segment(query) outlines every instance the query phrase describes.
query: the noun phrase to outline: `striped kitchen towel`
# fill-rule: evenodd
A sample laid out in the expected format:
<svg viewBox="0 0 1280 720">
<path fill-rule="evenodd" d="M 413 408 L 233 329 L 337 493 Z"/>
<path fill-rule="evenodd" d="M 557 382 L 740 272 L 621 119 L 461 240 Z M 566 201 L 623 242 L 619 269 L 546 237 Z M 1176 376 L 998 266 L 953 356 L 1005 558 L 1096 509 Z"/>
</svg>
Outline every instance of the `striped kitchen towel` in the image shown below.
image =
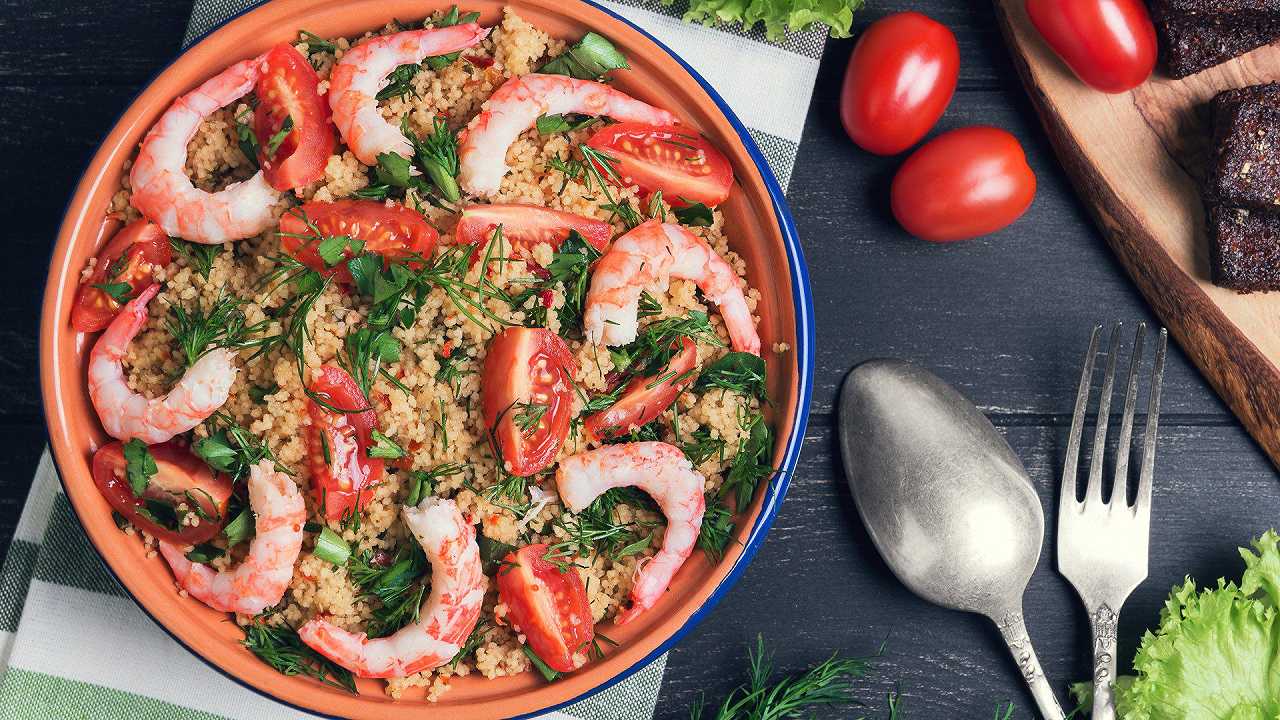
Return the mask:
<svg viewBox="0 0 1280 720">
<path fill-rule="evenodd" d="M 112 578 L 85 537 L 60 486 L 47 450 L 40 462 L 13 541 L 0 572 L 0 720 L 168 720 L 312 718 L 237 685 L 190 654 L 148 619 Z M 714 86 L 748 128 L 784 188 L 789 180 L 826 35 L 819 30 L 790 34 L 778 42 L 767 42 L 762 33 L 709 28 L 680 21 L 680 11 L 655 0 L 603 0 L 602 5 L 648 31 L 679 54 Z M 666 662 L 665 655 L 624 682 L 544 718 L 560 720 L 652 720 Z M 184 47 L 233 15 L 256 4 L 251 0 L 195 0 Z M 672 714 L 682 717 L 688 711 L 678 707 Z"/>
</svg>

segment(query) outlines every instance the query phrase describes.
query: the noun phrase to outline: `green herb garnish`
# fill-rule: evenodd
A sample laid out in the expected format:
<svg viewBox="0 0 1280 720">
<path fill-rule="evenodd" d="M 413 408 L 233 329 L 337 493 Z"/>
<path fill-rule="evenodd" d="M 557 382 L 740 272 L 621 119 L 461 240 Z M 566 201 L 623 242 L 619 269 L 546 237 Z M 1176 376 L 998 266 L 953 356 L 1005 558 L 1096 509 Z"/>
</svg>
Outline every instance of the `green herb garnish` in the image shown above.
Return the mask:
<svg viewBox="0 0 1280 720">
<path fill-rule="evenodd" d="M 123 304 L 129 301 L 133 289 L 130 283 L 124 282 L 118 282 L 114 283 L 96 283 L 91 286 L 101 290 L 114 300 L 116 303 Z"/>
<path fill-rule="evenodd" d="M 190 242 L 176 238 L 170 237 L 169 242 L 172 250 L 185 259 L 189 266 L 193 267 L 203 278 L 207 280 L 211 271 L 214 260 L 225 250 L 221 244 L 210 245 Z"/>
<path fill-rule="evenodd" d="M 291 116 L 286 115 L 280 129 L 269 138 L 266 147 L 266 155 L 270 157 L 274 156 L 279 147 L 293 130 L 294 124 Z"/>
<path fill-rule="evenodd" d="M 712 209 L 700 202 L 696 202 L 683 207 L 673 208 L 673 212 L 680 223 L 690 226 L 695 226 L 710 227 L 714 222 Z"/>
<path fill-rule="evenodd" d="M 608 39 L 594 32 L 588 32 L 581 39 L 562 54 L 545 64 L 538 72 L 545 74 L 558 74 L 586 80 L 598 80 L 612 70 L 629 69 L 627 60 Z"/>
<path fill-rule="evenodd" d="M 553 669 L 542 660 L 527 644 L 522 644 L 521 648 L 524 653 L 529 659 L 531 663 L 539 672 L 548 683 L 557 680 L 561 675 L 561 673 Z"/>
<path fill-rule="evenodd" d="M 127 480 L 133 493 L 137 497 L 141 497 L 147 489 L 151 477 L 157 474 L 158 468 L 154 458 L 150 452 L 148 446 L 139 439 L 133 438 L 123 445 L 123 454 L 126 460 L 126 472 Z"/>
<path fill-rule="evenodd" d="M 286 626 L 276 627 L 263 624 L 251 624 L 244 627 L 245 638 L 242 644 L 250 651 L 274 669 L 287 676 L 307 676 L 318 680 L 324 684 L 356 694 L 355 680 L 351 672 L 328 660 L 301 641 L 295 630 Z"/>
<path fill-rule="evenodd" d="M 187 367 L 194 365 L 204 354 L 216 348 L 241 349 L 262 345 L 263 340 L 252 337 L 266 327 L 266 321 L 249 325 L 241 308 L 245 301 L 233 296 L 223 295 L 206 312 L 197 305 L 191 312 L 177 304 L 170 306 L 170 314 L 165 321 L 165 327 L 180 347 Z"/>
<path fill-rule="evenodd" d="M 184 556 L 192 562 L 206 564 L 225 555 L 225 550 L 209 543 L 203 543 L 193 547 L 193 549 Z"/>
<path fill-rule="evenodd" d="M 744 352 L 729 352 L 724 356 L 710 364 L 703 370 L 694 385 L 695 391 L 703 391 L 713 388 L 721 388 L 744 395 L 756 397 L 763 401 L 766 399 L 766 388 L 765 361 L 759 356 Z"/>
<path fill-rule="evenodd" d="M 371 438 L 374 443 L 367 448 L 367 453 L 370 458 L 393 459 L 403 458 L 407 455 L 406 451 L 391 438 L 378 430 L 374 429 L 371 434 Z"/>
<path fill-rule="evenodd" d="M 315 537 L 313 552 L 314 555 L 336 566 L 342 566 L 346 564 L 351 555 L 351 549 L 348 543 L 330 527 L 323 526 Z"/>
<path fill-rule="evenodd" d="M 429 19 L 423 26 L 430 27 L 448 27 L 457 25 L 477 22 L 480 16 L 479 12 L 460 13 L 458 6 L 454 5 L 438 20 L 433 21 Z M 450 65 L 458 59 L 461 53 L 458 51 L 444 55 L 428 57 L 423 61 L 432 69 L 438 71 Z"/>
<path fill-rule="evenodd" d="M 576 131 L 590 126 L 599 122 L 599 117 L 575 115 L 552 114 L 539 116 L 534 123 L 538 132 L 544 135 Z"/>
</svg>

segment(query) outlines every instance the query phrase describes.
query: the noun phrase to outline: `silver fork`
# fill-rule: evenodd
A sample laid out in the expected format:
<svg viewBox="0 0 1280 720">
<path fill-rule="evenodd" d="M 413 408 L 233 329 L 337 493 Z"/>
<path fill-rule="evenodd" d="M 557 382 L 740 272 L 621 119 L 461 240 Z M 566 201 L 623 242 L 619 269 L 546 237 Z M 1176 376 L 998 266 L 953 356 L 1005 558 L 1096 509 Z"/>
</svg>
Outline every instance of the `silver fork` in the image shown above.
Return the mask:
<svg viewBox="0 0 1280 720">
<path fill-rule="evenodd" d="M 1138 390 L 1137 375 L 1141 362 L 1146 323 L 1139 324 L 1131 357 L 1111 495 L 1104 501 L 1102 483 L 1108 422 L 1122 327 L 1118 322 L 1110 335 L 1085 498 L 1083 502 L 1077 501 L 1077 470 L 1084 422 L 1102 325 L 1094 328 L 1080 381 L 1066 453 L 1060 496 L 1057 543 L 1058 570 L 1071 582 L 1084 603 L 1092 628 L 1094 671 L 1093 720 L 1114 720 L 1115 712 L 1112 685 L 1116 676 L 1116 632 L 1119 613 L 1127 597 L 1147 576 L 1153 469 L 1157 442 L 1159 403 L 1168 332 L 1161 328 L 1152 372 L 1140 470 L 1135 502 L 1131 507 L 1127 500 L 1130 448 Z"/>
</svg>

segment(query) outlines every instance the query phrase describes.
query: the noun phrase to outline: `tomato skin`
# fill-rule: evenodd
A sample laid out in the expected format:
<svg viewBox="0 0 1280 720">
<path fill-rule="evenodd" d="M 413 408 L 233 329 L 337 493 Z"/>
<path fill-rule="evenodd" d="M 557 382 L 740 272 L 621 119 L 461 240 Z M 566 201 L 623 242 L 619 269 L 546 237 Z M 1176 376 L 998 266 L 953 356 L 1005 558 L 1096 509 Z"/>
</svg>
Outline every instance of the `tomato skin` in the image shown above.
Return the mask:
<svg viewBox="0 0 1280 720">
<path fill-rule="evenodd" d="M 918 12 L 902 12 L 887 16 L 871 24 L 858 39 L 846 69 L 841 96 L 841 120 L 847 134 L 859 147 L 879 155 L 892 155 L 904 151 L 920 140 L 937 122 L 947 108 L 956 88 L 959 68 L 959 50 L 954 34 L 944 25 Z"/>
<path fill-rule="evenodd" d="M 1082 81 L 1094 88 L 1109 93 L 1123 93 L 1141 84 L 1152 74 L 1157 58 L 1157 42 L 1155 30 L 1145 3 L 1141 0 L 1026 0 L 1025 6 L 1032 23 L 1054 51 Z"/>
<path fill-rule="evenodd" d="M 903 164 L 895 176 L 891 188 L 892 212 L 903 228 L 916 237 L 933 242 L 947 242 L 985 235 L 1009 225 L 1027 210 L 1035 197 L 1036 179 L 1016 138 L 1006 131 L 994 127 L 976 126 L 949 131 L 933 139 L 914 152 Z"/>
<path fill-rule="evenodd" d="M 327 404 L 340 409 L 366 409 L 357 413 L 337 413 L 323 407 L 312 398 L 307 402 L 310 424 L 307 429 L 308 455 L 313 495 L 317 503 L 323 506 L 327 520 L 339 520 L 350 510 L 364 507 L 372 496 L 374 487 L 382 478 L 384 471 L 384 460 L 368 457 L 367 450 L 372 443 L 372 432 L 376 427 L 376 414 L 355 381 L 346 371 L 338 367 L 325 365 L 314 372 L 309 390 L 324 397 Z M 325 460 L 327 447 L 329 462 Z"/>
<path fill-rule="evenodd" d="M 142 497 L 135 496 L 126 478 L 126 462 L 121 441 L 114 441 L 99 448 L 92 458 L 92 473 L 99 490 L 110 505 L 136 527 L 159 539 L 181 545 L 192 545 L 206 542 L 215 536 L 227 522 L 226 511 L 232 492 L 232 483 L 226 475 L 213 473 L 206 464 L 184 447 L 171 442 L 153 445 L 148 448 L 157 465 L 157 473 L 151 477 L 149 486 Z M 156 523 L 142 514 L 145 499 L 150 499 L 174 506 L 180 502 L 192 503 L 192 498 L 199 503 L 209 519 L 201 518 L 197 526 L 183 525 L 176 531 Z"/>
<path fill-rule="evenodd" d="M 513 256 L 527 257 L 532 248 L 540 243 L 545 242 L 558 249 L 572 230 L 577 231 L 587 243 L 602 253 L 608 248 L 613 230 L 609 223 L 563 211 L 525 204 L 477 204 L 464 208 L 454 233 L 456 243 L 476 246 L 472 261 L 481 258 L 498 225 L 502 226 L 504 239 Z"/>
<path fill-rule="evenodd" d="M 617 402 L 605 410 L 587 417 L 583 426 L 591 438 L 604 439 L 624 434 L 657 418 L 674 402 L 679 393 L 696 379 L 693 372 L 697 362 L 697 346 L 689 337 L 682 337 L 680 351 L 672 357 L 667 366 L 655 376 L 638 376 L 632 379 Z M 655 385 L 655 381 L 664 377 L 668 378 Z"/>
<path fill-rule="evenodd" d="M 495 451 L 505 464 L 507 471 L 517 476 L 528 476 L 543 470 L 551 464 L 567 436 L 573 400 L 572 379 L 577 370 L 577 363 L 562 337 L 545 328 L 507 327 L 490 342 L 482 371 L 482 409 Z M 526 403 L 546 406 L 536 426 L 527 433 L 518 426 L 516 418 L 523 412 L 518 406 Z"/>
<path fill-rule="evenodd" d="M 578 573 L 571 569 L 562 570 L 545 558 L 549 548 L 548 544 L 537 544 L 524 547 L 507 555 L 496 576 L 500 601 L 507 605 L 507 618 L 514 627 L 525 636 L 530 647 L 548 666 L 560 672 L 571 672 L 585 665 L 594 635 L 594 622 L 584 585 Z"/>
<path fill-rule="evenodd" d="M 388 205 L 378 201 L 345 199 L 331 202 L 313 201 L 288 211 L 280 219 L 280 239 L 283 249 L 300 262 L 322 274 L 334 276 L 339 282 L 349 285 L 353 282 L 346 264 L 353 255 L 349 247 L 344 250 L 345 258 L 331 267 L 326 266 L 317 249 L 318 241 L 306 222 L 313 224 L 324 237 L 346 235 L 364 243 L 364 251 L 378 253 L 387 258 L 417 254 L 428 258 L 433 253 L 439 238 L 438 233 L 420 213 L 398 204 Z"/>
<path fill-rule="evenodd" d="M 626 184 L 636 184 L 645 194 L 661 190 L 665 201 L 675 207 L 700 202 L 713 207 L 727 200 L 733 181 L 732 166 L 727 158 L 700 134 L 681 126 L 625 122 L 607 126 L 597 131 L 587 142 L 590 147 L 613 158 L 613 168 Z M 604 168 L 600 168 L 602 175 L 609 177 Z"/>
<path fill-rule="evenodd" d="M 70 323 L 79 332 L 94 332 L 105 329 L 123 306 L 104 291 L 92 285 L 126 281 L 132 288 L 129 299 L 137 296 L 151 281 L 151 267 L 166 266 L 172 261 L 172 251 L 167 234 L 158 225 L 140 218 L 116 232 L 97 257 L 93 273 L 78 286 L 73 305 Z M 122 270 L 111 278 L 107 277 L 108 271 L 124 257 Z"/>
<path fill-rule="evenodd" d="M 318 91 L 319 78 L 309 61 L 287 42 L 274 47 L 266 56 L 264 70 L 254 88 L 259 101 L 254 111 L 254 130 L 259 142 L 258 161 L 267 181 L 274 189 L 283 192 L 307 185 L 323 178 L 328 158 L 334 151 L 336 138 L 328 104 Z M 267 152 L 267 143 L 282 128 L 286 118 L 292 119 L 293 128 L 270 156 Z"/>
</svg>

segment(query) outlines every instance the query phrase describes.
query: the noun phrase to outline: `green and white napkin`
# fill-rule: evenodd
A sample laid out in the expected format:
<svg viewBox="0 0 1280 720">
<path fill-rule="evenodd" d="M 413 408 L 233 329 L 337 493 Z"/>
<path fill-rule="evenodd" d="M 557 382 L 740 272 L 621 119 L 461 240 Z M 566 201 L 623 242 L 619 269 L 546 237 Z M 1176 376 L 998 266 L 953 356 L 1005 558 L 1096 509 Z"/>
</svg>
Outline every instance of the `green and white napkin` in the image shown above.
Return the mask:
<svg viewBox="0 0 1280 720">
<path fill-rule="evenodd" d="M 312 718 L 241 686 L 217 672 L 175 642 L 136 606 L 104 567 L 75 518 L 47 450 L 37 468 L 19 524 L 0 574 L 0 720 L 187 720 Z M 603 0 L 601 4 L 650 32 L 701 73 L 722 96 L 748 128 L 784 188 L 790 178 L 825 39 L 823 30 L 795 33 L 776 43 L 767 42 L 761 33 L 709 28 L 680 21 L 679 1 L 674 9 L 654 0 Z M 652 720 L 666 662 L 665 655 L 621 683 L 562 710 L 545 715 L 546 720 Z M 252 0 L 195 0 L 184 47 L 233 15 L 257 4 Z"/>
</svg>

